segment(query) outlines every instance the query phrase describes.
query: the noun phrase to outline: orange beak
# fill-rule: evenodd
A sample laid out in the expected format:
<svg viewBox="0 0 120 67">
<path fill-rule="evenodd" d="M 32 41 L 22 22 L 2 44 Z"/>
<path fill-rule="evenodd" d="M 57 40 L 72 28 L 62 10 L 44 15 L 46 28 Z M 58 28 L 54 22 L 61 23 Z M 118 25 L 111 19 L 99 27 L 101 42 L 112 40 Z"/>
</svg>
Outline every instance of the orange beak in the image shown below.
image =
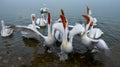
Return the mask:
<svg viewBox="0 0 120 67">
<path fill-rule="evenodd" d="M 86 20 L 87 24 L 90 23 L 90 26 L 93 26 L 93 22 L 94 21 L 90 22 L 90 18 L 87 16 L 83 14 L 82 13 L 82 17 Z"/>
<path fill-rule="evenodd" d="M 60 15 L 61 21 L 62 19 L 64 29 L 66 29 L 66 20 L 64 15 Z"/>
<path fill-rule="evenodd" d="M 50 24 L 50 21 L 51 17 L 49 11 L 48 13 L 48 24 Z"/>
</svg>

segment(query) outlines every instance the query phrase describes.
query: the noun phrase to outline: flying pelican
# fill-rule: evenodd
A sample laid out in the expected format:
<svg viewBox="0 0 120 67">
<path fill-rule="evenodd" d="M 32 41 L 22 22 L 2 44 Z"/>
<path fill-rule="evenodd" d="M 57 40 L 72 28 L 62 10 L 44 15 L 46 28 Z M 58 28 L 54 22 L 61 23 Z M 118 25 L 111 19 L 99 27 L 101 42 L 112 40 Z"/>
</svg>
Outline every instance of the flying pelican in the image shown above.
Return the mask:
<svg viewBox="0 0 120 67">
<path fill-rule="evenodd" d="M 44 16 L 44 14 L 41 14 L 41 18 L 39 18 L 36 20 L 36 24 L 39 26 L 43 27 L 46 26 L 47 22 L 47 21 Z"/>
<path fill-rule="evenodd" d="M 2 19 L 1 22 L 1 28 L 2 26 L 1 32 L 1 36 L 4 37 L 10 36 L 13 32 L 13 29 L 9 27 L 11 26 L 9 26 L 5 25 L 4 21 Z"/>
</svg>

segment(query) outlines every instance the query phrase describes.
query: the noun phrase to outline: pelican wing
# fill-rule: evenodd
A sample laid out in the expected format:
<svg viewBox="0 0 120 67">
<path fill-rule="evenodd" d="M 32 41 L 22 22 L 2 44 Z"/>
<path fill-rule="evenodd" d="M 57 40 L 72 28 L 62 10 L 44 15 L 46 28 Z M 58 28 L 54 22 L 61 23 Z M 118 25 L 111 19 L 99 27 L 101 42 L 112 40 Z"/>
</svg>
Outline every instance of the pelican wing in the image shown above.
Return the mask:
<svg viewBox="0 0 120 67">
<path fill-rule="evenodd" d="M 96 22 L 97 24 L 97 19 L 95 18 L 93 18 L 93 25 L 97 25 Z"/>
<path fill-rule="evenodd" d="M 59 31 L 56 31 L 54 37 L 55 35 L 56 40 L 59 40 L 57 41 L 62 42 L 63 37 L 63 33 L 62 35 Z"/>
<path fill-rule="evenodd" d="M 73 28 L 75 26 L 71 25 L 68 25 L 69 28 Z"/>
<path fill-rule="evenodd" d="M 98 43 L 96 44 L 97 48 L 99 48 L 101 50 L 109 49 L 109 48 L 103 39 L 99 39 Z"/>
<path fill-rule="evenodd" d="M 61 23 L 54 23 L 52 27 L 53 31 L 56 30 L 61 31 L 59 32 L 64 33 L 64 31 L 63 24 Z"/>
<path fill-rule="evenodd" d="M 89 37 L 93 38 L 97 38 L 102 37 L 100 36 L 104 33 L 98 28 L 94 28 L 90 30 L 88 34 L 89 36 Z"/>
<path fill-rule="evenodd" d="M 109 48 L 105 42 L 104 40 L 100 39 L 99 39 L 98 43 L 96 45 L 97 49 L 98 47 L 99 52 L 105 56 L 110 57 L 110 52 Z"/>
<path fill-rule="evenodd" d="M 87 14 L 89 15 L 93 14 L 92 13 L 88 6 L 86 7 L 87 11 Z"/>
<path fill-rule="evenodd" d="M 40 36 L 44 37 L 37 29 L 35 30 L 28 26 L 25 26 L 18 25 L 11 27 L 16 30 L 21 31 L 21 33 L 29 38 L 38 38 Z"/>
<path fill-rule="evenodd" d="M 28 26 L 33 28 L 33 24 L 29 24 Z M 40 29 L 40 27 L 36 25 L 34 26 L 38 29 Z"/>
<path fill-rule="evenodd" d="M 73 28 L 69 33 L 69 37 L 72 37 L 77 34 L 82 33 L 85 31 L 84 27 L 80 24 L 76 24 Z"/>
</svg>

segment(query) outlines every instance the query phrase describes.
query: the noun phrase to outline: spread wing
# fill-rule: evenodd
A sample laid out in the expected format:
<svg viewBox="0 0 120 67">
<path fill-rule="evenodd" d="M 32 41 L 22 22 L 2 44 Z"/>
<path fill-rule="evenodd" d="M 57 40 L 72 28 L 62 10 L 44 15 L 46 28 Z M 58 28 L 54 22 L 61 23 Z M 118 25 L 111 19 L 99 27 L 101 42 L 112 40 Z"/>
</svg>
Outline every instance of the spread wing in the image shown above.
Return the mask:
<svg viewBox="0 0 120 67">
<path fill-rule="evenodd" d="M 100 38 L 103 33 L 99 28 L 94 28 L 90 30 L 88 34 L 90 36 L 88 37 L 95 38 Z"/>
<path fill-rule="evenodd" d="M 70 30 L 69 35 L 69 37 L 73 37 L 74 35 L 83 33 L 85 31 L 84 27 L 80 24 L 76 24 L 73 28 L 74 29 Z"/>
<path fill-rule="evenodd" d="M 12 26 L 12 28 L 16 30 L 21 32 L 23 36 L 26 36 L 28 38 L 37 38 L 41 36 L 42 37 L 44 37 L 37 29 L 35 30 L 28 26 L 27 26 L 15 25 L 17 26 Z"/>
</svg>

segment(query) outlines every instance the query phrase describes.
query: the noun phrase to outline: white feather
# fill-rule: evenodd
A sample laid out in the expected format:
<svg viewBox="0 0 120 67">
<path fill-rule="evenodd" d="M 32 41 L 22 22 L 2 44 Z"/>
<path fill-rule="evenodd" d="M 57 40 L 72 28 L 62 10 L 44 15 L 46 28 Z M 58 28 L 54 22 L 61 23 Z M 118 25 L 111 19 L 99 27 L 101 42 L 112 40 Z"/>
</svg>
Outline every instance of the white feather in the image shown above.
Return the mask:
<svg viewBox="0 0 120 67">
<path fill-rule="evenodd" d="M 94 28 L 90 30 L 89 31 L 88 35 L 89 37 L 94 39 L 95 38 L 100 38 L 103 33 L 99 28 Z"/>
<path fill-rule="evenodd" d="M 10 36 L 13 32 L 13 29 L 9 27 L 11 26 L 6 26 L 3 20 L 1 20 L 1 28 L 2 26 L 1 32 L 1 36 L 4 37 Z"/>
<path fill-rule="evenodd" d="M 69 33 L 69 36 L 72 37 L 77 34 L 80 34 L 84 32 L 85 31 L 84 27 L 80 24 L 76 24 L 73 28 Z"/>
</svg>

